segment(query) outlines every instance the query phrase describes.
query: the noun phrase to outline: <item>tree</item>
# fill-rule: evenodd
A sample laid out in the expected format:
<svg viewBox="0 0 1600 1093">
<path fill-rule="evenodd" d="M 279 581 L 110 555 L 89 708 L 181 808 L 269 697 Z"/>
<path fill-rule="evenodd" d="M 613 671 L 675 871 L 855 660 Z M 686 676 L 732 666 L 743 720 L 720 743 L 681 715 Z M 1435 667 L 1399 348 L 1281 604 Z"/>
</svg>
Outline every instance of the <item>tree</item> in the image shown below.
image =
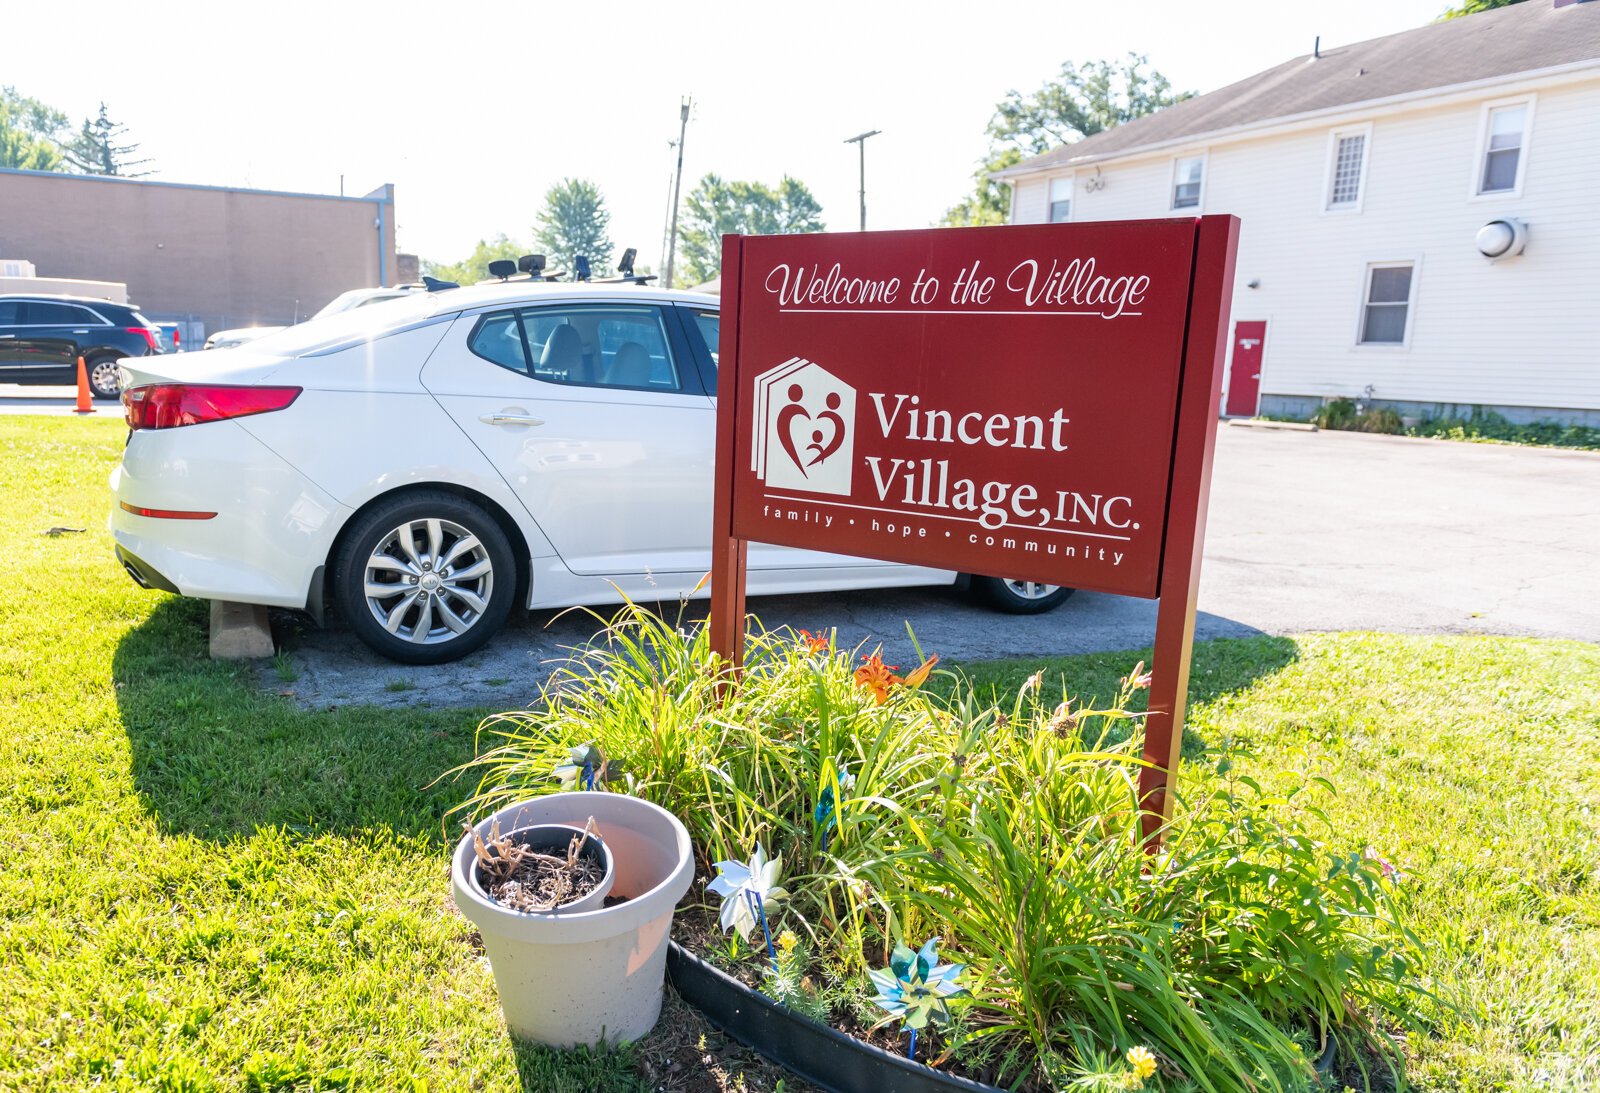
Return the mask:
<svg viewBox="0 0 1600 1093">
<path fill-rule="evenodd" d="M 582 179 L 566 179 L 546 192 L 544 209 L 539 213 L 535 227 L 536 244 L 546 253 L 550 267 L 575 271 L 575 257 L 588 256 L 595 274 L 609 268 L 614 249 L 608 235 L 610 213 L 605 209 L 603 197 L 596 183 Z"/>
<path fill-rule="evenodd" d="M 136 143 L 119 144 L 116 142 L 126 134 L 125 127 L 109 118 L 106 104 L 101 102 L 97 119 L 86 119 L 77 135 L 62 146 L 62 153 L 72 168 L 84 174 L 129 177 L 142 177 L 152 172 L 131 170 L 152 162 L 148 159 L 130 159 L 140 146 Z"/>
<path fill-rule="evenodd" d="M 715 278 L 720 271 L 721 236 L 728 233 L 768 235 L 823 231 L 822 208 L 810 190 L 800 181 L 785 175 L 776 188 L 755 181 L 726 181 L 713 173 L 705 175 L 687 197 L 680 244 L 683 258 L 681 285 L 693 285 Z"/>
<path fill-rule="evenodd" d="M 1464 0 L 1459 6 L 1447 9 L 1436 21 L 1443 21 L 1509 6 L 1523 2 L 1523 0 Z"/>
<path fill-rule="evenodd" d="M 989 180 L 989 173 L 1086 137 L 1192 97 L 1194 92 L 1173 92 L 1168 78 L 1149 67 L 1148 56 L 1131 53 L 1119 63 L 1102 60 L 1081 64 L 1063 63 L 1059 77 L 1026 97 L 1013 89 L 998 105 L 987 129 L 991 147 L 978 173 L 975 193 L 948 211 L 942 223 L 952 226 L 1003 222 L 1009 206 L 1009 186 Z"/>
<path fill-rule="evenodd" d="M 11 86 L 0 87 L 0 167 L 25 170 L 64 171 L 66 167 L 60 151 L 60 141 L 69 124 L 65 114 L 36 100 L 19 94 Z"/>
<path fill-rule="evenodd" d="M 525 245 L 502 233 L 492 239 L 479 241 L 471 254 L 459 262 L 447 265 L 428 261 L 423 261 L 423 272 L 438 279 L 468 286 L 489 277 L 487 266 L 492 261 L 503 259 L 515 260 L 530 252 Z"/>
</svg>

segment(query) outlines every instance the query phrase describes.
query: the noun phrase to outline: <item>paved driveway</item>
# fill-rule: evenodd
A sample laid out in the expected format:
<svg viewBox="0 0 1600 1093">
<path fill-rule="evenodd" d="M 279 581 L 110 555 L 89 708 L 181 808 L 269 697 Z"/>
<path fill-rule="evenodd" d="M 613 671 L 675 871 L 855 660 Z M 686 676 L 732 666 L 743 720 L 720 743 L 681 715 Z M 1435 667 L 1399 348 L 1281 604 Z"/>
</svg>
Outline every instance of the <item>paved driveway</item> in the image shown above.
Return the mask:
<svg viewBox="0 0 1600 1093">
<path fill-rule="evenodd" d="M 1219 442 L 1196 637 L 1359 629 L 1412 633 L 1481 633 L 1567 637 L 1600 642 L 1600 454 L 1334 433 L 1223 427 Z M 912 663 L 907 621 L 924 646 L 954 660 L 1138 648 L 1152 642 L 1155 611 L 1152 602 L 1081 592 L 1055 613 L 1030 619 L 996 615 L 948 589 L 754 599 L 749 607 L 768 627 L 838 628 L 842 643 L 882 642 L 891 663 Z M 552 659 L 591 636 L 596 626 L 588 615 L 541 612 L 509 627 L 488 648 L 455 665 L 410 669 L 373 657 L 343 629 L 295 633 L 286 642 L 300 677 L 286 684 L 266 668 L 263 681 L 311 706 L 350 703 L 523 705 L 532 698 Z"/>
</svg>

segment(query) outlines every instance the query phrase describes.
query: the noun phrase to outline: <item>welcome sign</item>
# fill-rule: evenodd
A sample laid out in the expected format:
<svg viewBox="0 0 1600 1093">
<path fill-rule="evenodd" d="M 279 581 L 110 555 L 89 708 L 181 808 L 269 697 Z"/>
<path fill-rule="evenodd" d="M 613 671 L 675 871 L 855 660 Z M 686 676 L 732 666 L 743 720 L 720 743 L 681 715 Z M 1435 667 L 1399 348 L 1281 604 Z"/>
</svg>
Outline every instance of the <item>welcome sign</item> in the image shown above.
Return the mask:
<svg viewBox="0 0 1600 1093">
<path fill-rule="evenodd" d="M 738 427 L 732 533 L 742 538 L 984 574 L 1151 597 L 1157 595 L 1173 433 L 1197 227 L 1193 219 L 1119 224 L 745 238 L 737 284 L 737 344 L 722 353 L 723 368 L 737 373 L 733 396 Z"/>
<path fill-rule="evenodd" d="M 736 666 L 742 653 L 745 543 L 752 540 L 978 574 L 1160 599 L 1146 748 L 1145 790 L 1154 815 L 1165 811 L 1166 772 L 1176 763 L 1238 229 L 1233 216 L 1100 223 L 767 237 L 725 236 L 711 622 L 713 647 Z"/>
</svg>

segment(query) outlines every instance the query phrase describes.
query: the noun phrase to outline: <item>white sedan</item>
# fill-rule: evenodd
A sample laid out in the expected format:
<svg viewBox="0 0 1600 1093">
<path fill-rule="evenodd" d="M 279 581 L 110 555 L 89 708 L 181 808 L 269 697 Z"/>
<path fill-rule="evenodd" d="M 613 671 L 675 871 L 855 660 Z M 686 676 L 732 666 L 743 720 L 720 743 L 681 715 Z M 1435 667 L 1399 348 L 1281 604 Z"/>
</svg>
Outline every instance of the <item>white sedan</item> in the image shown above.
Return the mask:
<svg viewBox="0 0 1600 1093">
<path fill-rule="evenodd" d="M 306 610 L 320 622 L 330 602 L 362 641 L 395 661 L 432 664 L 463 656 L 491 638 L 515 607 L 542 608 L 703 595 L 710 554 L 717 302 L 713 297 L 632 286 L 513 282 L 418 294 L 292 327 L 232 351 L 124 361 L 129 440 L 112 480 L 116 555 L 140 584 L 195 597 Z M 756 594 L 953 583 L 960 574 L 752 543 L 747 588 Z M 975 577 L 972 582 L 1002 609 L 1032 613 L 1058 604 L 1070 590 Z"/>
</svg>

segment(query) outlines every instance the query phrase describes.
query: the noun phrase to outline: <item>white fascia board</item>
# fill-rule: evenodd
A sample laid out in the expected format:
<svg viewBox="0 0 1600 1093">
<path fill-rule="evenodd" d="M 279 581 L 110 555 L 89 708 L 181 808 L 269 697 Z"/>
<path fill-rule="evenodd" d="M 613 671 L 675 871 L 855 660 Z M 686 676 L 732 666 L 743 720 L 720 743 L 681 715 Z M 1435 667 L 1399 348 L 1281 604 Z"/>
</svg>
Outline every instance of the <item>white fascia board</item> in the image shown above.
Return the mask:
<svg viewBox="0 0 1600 1093">
<path fill-rule="evenodd" d="M 1356 102 L 1258 121 L 1223 129 L 1198 132 L 1102 155 L 1089 155 L 1038 166 L 1021 165 L 990 173 L 989 178 L 1004 183 L 1028 176 L 1058 174 L 1084 166 L 1155 157 L 1181 147 L 1219 144 L 1279 135 L 1293 131 L 1405 113 L 1422 104 L 1442 106 L 1478 100 L 1485 90 L 1514 87 L 1516 91 L 1531 91 L 1581 81 L 1600 71 L 1600 57 L 1546 68 Z"/>
</svg>

